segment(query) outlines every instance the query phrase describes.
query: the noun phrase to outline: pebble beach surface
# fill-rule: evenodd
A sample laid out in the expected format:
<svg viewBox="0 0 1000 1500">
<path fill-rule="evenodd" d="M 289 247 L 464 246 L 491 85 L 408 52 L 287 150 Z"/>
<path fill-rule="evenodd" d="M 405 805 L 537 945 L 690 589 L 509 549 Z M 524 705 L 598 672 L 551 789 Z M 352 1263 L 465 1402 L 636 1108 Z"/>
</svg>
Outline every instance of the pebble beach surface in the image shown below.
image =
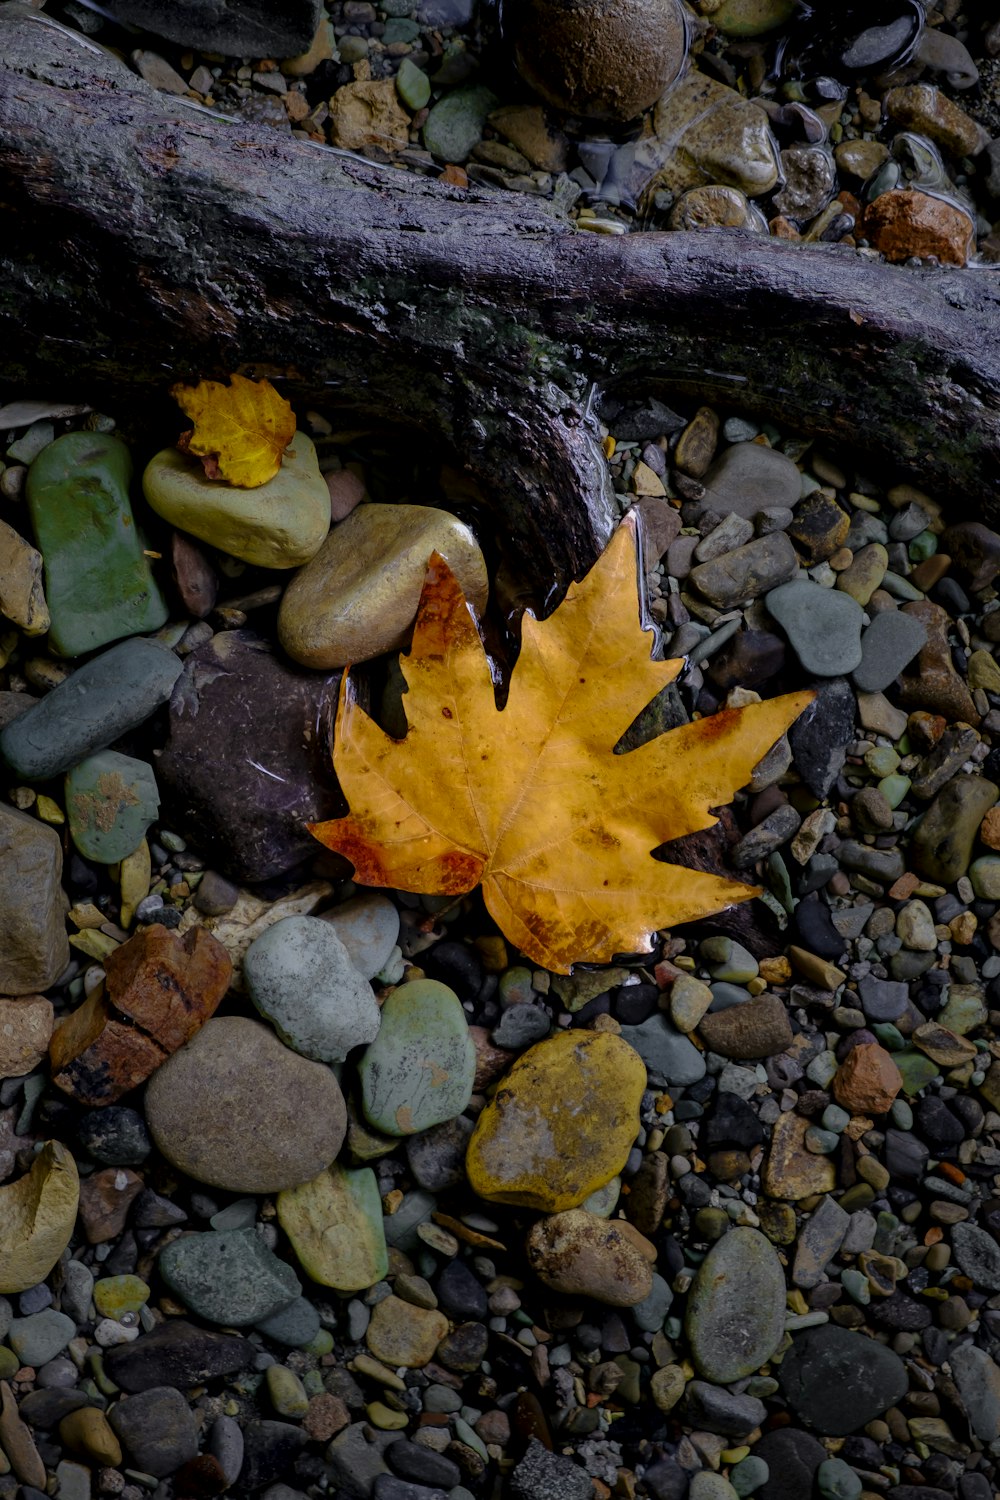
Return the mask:
<svg viewBox="0 0 1000 1500">
<path fill-rule="evenodd" d="M 218 1494 L 397 1500 L 644 1496 L 654 1499 L 991 1500 L 1000 1448 L 1000 665 L 1000 535 L 852 458 L 733 414 L 620 398 L 601 407 L 605 453 L 621 510 L 639 514 L 646 606 L 658 652 L 686 665 L 626 734 L 622 751 L 702 715 L 809 686 L 816 699 L 709 830 L 663 849 L 669 860 L 757 883 L 759 898 L 658 937 L 654 953 L 560 975 L 536 968 L 498 934 L 476 893 L 457 901 L 362 889 L 304 827 L 339 810 L 328 754 L 341 664 L 364 652 L 373 710 L 394 734 L 405 732 L 396 655 L 415 611 L 412 556 L 439 545 L 508 642 L 526 601 L 515 564 L 449 470 L 378 432 L 339 434 L 321 412 L 302 412 L 286 505 L 268 512 L 264 490 L 232 492 L 188 531 L 173 461 L 149 434 L 118 433 L 112 415 L 24 403 L 4 409 L 0 709 L 0 1496 L 185 1500 Z M 98 511 L 117 546 L 90 560 L 86 519 Z"/>
</svg>

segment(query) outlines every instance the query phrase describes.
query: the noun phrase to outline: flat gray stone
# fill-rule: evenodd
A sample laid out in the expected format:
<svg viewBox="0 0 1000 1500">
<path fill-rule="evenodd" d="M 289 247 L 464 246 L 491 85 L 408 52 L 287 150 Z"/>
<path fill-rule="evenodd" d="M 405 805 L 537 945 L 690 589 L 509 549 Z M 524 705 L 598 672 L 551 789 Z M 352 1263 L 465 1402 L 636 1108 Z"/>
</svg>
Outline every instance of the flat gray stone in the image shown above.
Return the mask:
<svg viewBox="0 0 1000 1500">
<path fill-rule="evenodd" d="M 767 609 L 783 628 L 804 670 L 822 677 L 838 677 L 855 670 L 862 658 L 860 635 L 863 617 L 860 605 L 849 595 L 838 590 L 824 588 L 809 580 L 796 580 L 769 591 L 766 600 Z"/>
<path fill-rule="evenodd" d="M 824 1268 L 840 1249 L 850 1224 L 850 1215 L 828 1194 L 803 1226 L 798 1239 L 792 1277 L 795 1286 L 804 1289 L 816 1287 L 824 1278 Z"/>
<path fill-rule="evenodd" d="M 380 972 L 388 961 L 397 942 L 399 933 L 399 913 L 394 903 L 386 896 L 374 891 L 365 891 L 354 896 L 331 910 L 323 913 L 321 919 L 331 926 L 346 949 L 354 968 L 366 979 L 371 979 Z"/>
<path fill-rule="evenodd" d="M 759 511 L 776 507 L 794 509 L 801 497 L 801 476 L 795 463 L 784 453 L 754 442 L 739 442 L 725 449 L 708 470 L 703 481 L 706 493 L 701 503 L 702 510 L 712 510 L 724 515 L 732 513 L 752 519 Z"/>
<path fill-rule="evenodd" d="M 52 1308 L 48 1308 L 24 1318 L 14 1318 L 11 1323 L 7 1340 L 23 1365 L 38 1367 L 53 1359 L 63 1351 L 76 1334 L 76 1324 L 69 1316 Z"/>
<path fill-rule="evenodd" d="M 927 630 L 922 620 L 898 610 L 885 610 L 874 617 L 862 636 L 860 665 L 854 670 L 853 679 L 860 692 L 880 693 L 890 685 L 925 644 L 927 639 Z"/>
<path fill-rule="evenodd" d="M 972 1279 L 977 1287 L 992 1293 L 1000 1292 L 1000 1245 L 985 1231 L 976 1225 L 968 1223 L 960 1223 L 952 1226 L 951 1237 L 954 1256 L 961 1270 Z"/>
<path fill-rule="evenodd" d="M 241 0 L 237 5 L 222 0 L 107 0 L 104 11 L 118 20 L 191 48 L 238 57 L 264 57 L 281 59 L 305 52 L 309 47 L 322 13 L 321 0 L 283 0 L 279 7 L 270 0 Z"/>
<path fill-rule="evenodd" d="M 677 1085 L 681 1086 L 697 1082 L 705 1075 L 706 1067 L 704 1055 L 684 1034 L 676 1030 L 663 1015 L 658 1013 L 639 1025 L 621 1027 L 621 1038 L 635 1048 L 646 1065 L 650 1084 L 657 1086 Z"/>
<path fill-rule="evenodd" d="M 951 1346 L 948 1357 L 956 1384 L 973 1431 L 978 1438 L 987 1443 L 994 1442 L 1000 1433 L 1000 1369 L 986 1351 L 970 1342 Z"/>
<path fill-rule="evenodd" d="M 199 1428 L 192 1409 L 180 1391 L 170 1386 L 155 1387 L 116 1403 L 109 1415 L 109 1422 L 122 1445 L 131 1467 L 164 1479 L 197 1455 Z"/>
</svg>

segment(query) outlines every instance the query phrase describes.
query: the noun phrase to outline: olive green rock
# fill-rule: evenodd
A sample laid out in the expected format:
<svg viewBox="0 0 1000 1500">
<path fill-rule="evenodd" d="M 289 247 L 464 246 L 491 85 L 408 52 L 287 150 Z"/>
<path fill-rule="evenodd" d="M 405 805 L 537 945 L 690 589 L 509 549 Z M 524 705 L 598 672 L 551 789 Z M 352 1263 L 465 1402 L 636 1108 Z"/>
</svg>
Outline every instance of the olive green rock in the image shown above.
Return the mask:
<svg viewBox="0 0 1000 1500">
<path fill-rule="evenodd" d="M 86 759 L 67 773 L 65 780 L 66 809 L 72 841 L 81 855 L 98 863 L 113 864 L 124 860 L 138 847 L 158 812 L 159 798 L 153 771 L 148 763 L 113 751 L 103 751 Z"/>
<path fill-rule="evenodd" d="M 717 30 L 730 37 L 739 38 L 749 38 L 769 32 L 788 21 L 796 10 L 796 0 L 723 0 L 716 8 L 712 7 L 711 0 L 702 0 L 697 8 Z"/>
<path fill-rule="evenodd" d="M 771 1241 L 756 1229 L 742 1227 L 732 1230 L 712 1247 L 699 1269 L 689 1293 L 685 1326 L 697 1372 L 705 1379 L 724 1385 L 752 1374 L 773 1355 L 784 1335 L 786 1287 L 782 1267 Z"/>
<path fill-rule="evenodd" d="M 143 476 L 143 489 L 149 505 L 171 525 L 230 555 L 257 566 L 285 569 L 301 566 L 314 556 L 326 536 L 330 522 L 330 497 L 326 481 L 320 472 L 314 446 L 308 435 L 297 431 L 276 475 L 265 484 L 249 490 L 207 477 L 200 462 L 173 448 L 163 449 L 149 462 Z"/>
<path fill-rule="evenodd" d="M 382 1008 L 382 1021 L 378 1035 L 366 1050 L 358 1066 L 364 1114 L 369 1124 L 391 1136 L 411 1135 L 460 1115 L 471 1098 L 477 1057 L 463 1008 L 454 992 L 442 983 L 426 979 L 406 983 L 390 993 Z"/>
<path fill-rule="evenodd" d="M 155 582 L 136 527 L 129 498 L 132 463 L 127 446 L 114 435 L 74 431 L 61 436 L 44 448 L 28 469 L 26 496 L 37 546 L 44 559 L 45 594 L 51 619 L 48 642 L 56 654 L 71 658 L 121 638 L 158 629 L 167 619 L 167 606 Z"/>
<path fill-rule="evenodd" d="M 285 592 L 279 612 L 278 632 L 281 645 L 292 659 L 312 668 L 340 667 L 373 658 L 406 645 L 413 625 L 430 557 L 436 551 L 446 559 L 473 608 L 480 614 L 486 603 L 488 583 L 482 554 L 470 528 L 446 511 L 418 505 L 362 504 L 332 530 L 313 560 L 296 575 Z"/>
<path fill-rule="evenodd" d="M 995 804 L 1000 793 L 996 784 L 983 777 L 959 774 L 948 782 L 938 794 L 919 823 L 913 837 L 910 856 L 913 868 L 927 879 L 943 885 L 953 884 L 968 870 L 980 824 L 984 816 Z"/>
<path fill-rule="evenodd" d="M 370 1168 L 348 1169 L 335 1163 L 311 1180 L 277 1195 L 278 1219 L 304 1272 L 315 1282 L 343 1292 L 364 1290 L 387 1276 L 388 1264 L 380 1196 L 376 1176 Z"/>
<path fill-rule="evenodd" d="M 69 1243 L 75 1225 L 79 1199 L 79 1178 L 73 1153 L 59 1141 L 48 1141 L 35 1158 L 29 1173 L 0 1189 L 0 1295 L 22 1292 L 43 1282 Z"/>
</svg>

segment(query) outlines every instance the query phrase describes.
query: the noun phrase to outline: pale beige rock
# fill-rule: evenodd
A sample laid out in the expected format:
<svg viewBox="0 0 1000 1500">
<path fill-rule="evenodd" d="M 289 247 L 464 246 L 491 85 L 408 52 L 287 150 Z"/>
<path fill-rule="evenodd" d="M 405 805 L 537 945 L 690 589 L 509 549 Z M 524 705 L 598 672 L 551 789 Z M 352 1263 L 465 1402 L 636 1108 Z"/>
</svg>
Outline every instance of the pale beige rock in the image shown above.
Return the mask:
<svg viewBox="0 0 1000 1500">
<path fill-rule="evenodd" d="M 230 555 L 257 566 L 284 569 L 301 566 L 316 554 L 328 532 L 330 520 L 330 497 L 325 478 L 320 472 L 314 446 L 307 434 L 297 431 L 276 475 L 265 484 L 249 490 L 207 478 L 201 463 L 172 448 L 162 450 L 149 462 L 143 476 L 143 491 L 151 507 L 171 525 Z"/>
<path fill-rule="evenodd" d="M 49 1141 L 43 1146 L 27 1175 L 0 1189 L 0 1295 L 22 1292 L 44 1280 L 70 1241 L 75 1224 L 79 1199 L 79 1180 L 74 1156 L 61 1142 Z"/>
<path fill-rule="evenodd" d="M 54 1011 L 51 1002 L 42 996 L 27 996 L 17 999 L 0 999 L 0 1078 L 19 1077 L 32 1071 L 45 1057 L 54 1026 Z"/>
<path fill-rule="evenodd" d="M 526 1241 L 528 1259 L 534 1271 L 544 1283 L 555 1291 L 572 1296 L 587 1296 L 611 1306 L 634 1306 L 650 1295 L 656 1247 L 627 1221 L 605 1219 L 581 1209 L 573 1209 L 539 1220 L 529 1232 Z"/>
<path fill-rule="evenodd" d="M 376 147 L 390 153 L 405 148 L 409 143 L 409 118 L 399 103 L 394 78 L 349 83 L 339 88 L 331 99 L 329 121 L 332 144 L 346 150 L 360 151 L 367 147 Z"/>
<path fill-rule="evenodd" d="M 284 650 L 296 661 L 313 668 L 343 667 L 403 647 L 409 639 L 430 557 L 435 550 L 444 556 L 477 614 L 485 607 L 488 583 L 483 556 L 469 527 L 444 510 L 416 505 L 366 504 L 358 507 L 339 525 L 334 527 L 313 560 L 296 575 L 285 592 L 279 612 L 278 635 Z"/>
<path fill-rule="evenodd" d="M 835 1165 L 829 1157 L 811 1153 L 805 1148 L 804 1139 L 810 1121 L 792 1112 L 781 1113 L 773 1128 L 770 1150 L 763 1178 L 764 1189 L 769 1198 L 795 1201 L 816 1194 L 832 1192 L 836 1183 Z"/>
<path fill-rule="evenodd" d="M 5 522 L 0 521 L 0 613 L 30 636 L 42 635 L 49 629 L 50 619 L 43 588 L 43 560 L 41 554 L 23 537 Z"/>
</svg>

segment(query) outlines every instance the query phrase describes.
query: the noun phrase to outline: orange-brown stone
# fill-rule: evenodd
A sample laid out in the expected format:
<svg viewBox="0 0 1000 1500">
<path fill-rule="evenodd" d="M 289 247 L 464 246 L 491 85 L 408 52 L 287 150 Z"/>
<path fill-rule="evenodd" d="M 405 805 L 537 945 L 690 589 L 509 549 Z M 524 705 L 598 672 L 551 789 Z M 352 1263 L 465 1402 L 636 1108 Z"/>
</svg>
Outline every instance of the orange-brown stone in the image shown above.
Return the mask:
<svg viewBox="0 0 1000 1500">
<path fill-rule="evenodd" d="M 988 811 L 984 817 L 980 829 L 980 838 L 985 846 L 993 850 L 1000 850 L 1000 804 Z"/>
<path fill-rule="evenodd" d="M 882 1114 L 889 1110 L 902 1086 L 902 1077 L 890 1054 L 877 1043 L 860 1043 L 852 1048 L 838 1070 L 833 1082 L 833 1092 L 838 1103 L 853 1114 Z"/>
<path fill-rule="evenodd" d="M 87 1105 L 108 1105 L 146 1080 L 163 1061 L 187 1042 L 214 1013 L 229 986 L 232 973 L 231 957 L 221 943 L 202 927 L 194 927 L 182 937 L 155 923 L 116 949 L 106 960 L 106 981 L 55 1030 L 49 1051 L 55 1084 Z"/>
<path fill-rule="evenodd" d="M 872 246 L 892 262 L 902 262 L 912 257 L 935 256 L 944 265 L 965 266 L 974 244 L 974 227 L 969 215 L 954 205 L 915 190 L 902 190 L 882 193 L 867 207 L 863 221 L 863 231 Z"/>
</svg>

